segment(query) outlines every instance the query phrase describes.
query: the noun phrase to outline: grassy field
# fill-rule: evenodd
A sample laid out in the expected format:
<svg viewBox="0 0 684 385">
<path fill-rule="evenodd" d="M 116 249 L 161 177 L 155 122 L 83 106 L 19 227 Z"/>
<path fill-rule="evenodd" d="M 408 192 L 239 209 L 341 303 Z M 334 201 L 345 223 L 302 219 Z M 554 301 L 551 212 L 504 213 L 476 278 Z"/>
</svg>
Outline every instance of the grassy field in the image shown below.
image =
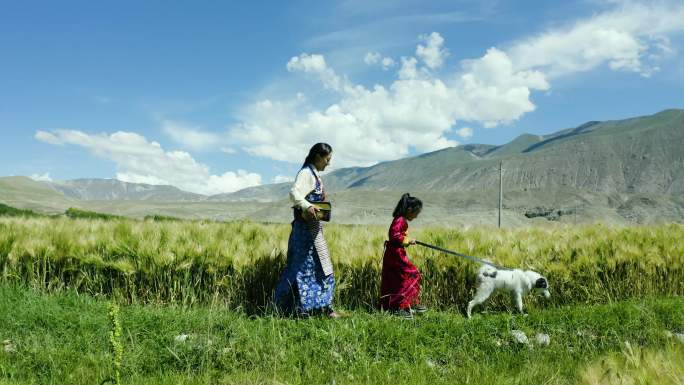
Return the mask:
<svg viewBox="0 0 684 385">
<path fill-rule="evenodd" d="M 376 311 L 382 249 L 387 229 L 383 226 L 329 225 L 325 229 L 336 269 L 336 306 L 349 315 L 341 320 L 314 319 L 300 320 L 279 317 L 269 306 L 273 288 L 284 265 L 289 225 L 248 222 L 183 221 L 167 217 L 132 220 L 72 211 L 72 216 L 44 217 L 6 210 L 12 216 L 0 218 L 0 384 L 97 384 L 120 375 L 124 384 L 357 384 L 419 384 L 423 383 L 510 384 L 618 384 L 637 383 L 680 384 L 684 379 L 684 298 L 684 226 L 674 224 L 634 227 L 595 225 L 500 229 L 488 227 L 415 227 L 409 235 L 423 241 L 491 260 L 503 265 L 535 269 L 549 277 L 552 299 L 526 298 L 529 316 L 511 315 L 507 297 L 495 296 L 471 322 L 464 319 L 461 308 L 472 297 L 475 264 L 413 246 L 408 252 L 424 275 L 423 302 L 433 310 L 411 322 Z M 512 337 L 515 330 L 523 331 L 532 343 L 520 344 Z M 539 332 L 551 337 L 548 346 L 534 341 Z M 110 320 L 110 305 L 120 305 L 120 311 Z"/>
<path fill-rule="evenodd" d="M 150 305 L 123 305 L 118 314 L 121 325 L 121 384 L 449 384 L 681 384 L 684 379 L 684 344 L 676 335 L 684 331 L 684 297 L 624 301 L 607 305 L 576 305 L 532 312 L 526 317 L 500 313 L 479 315 L 470 321 L 453 312 L 432 312 L 411 321 L 376 312 L 352 311 L 345 319 L 333 320 L 318 318 L 299 320 L 271 316 L 249 317 L 243 313 L 229 311 L 219 302 L 189 307 Z M 0 384 L 98 384 L 115 375 L 115 358 L 108 334 L 113 327 L 108 315 L 108 300 L 69 292 L 48 294 L 33 289 L 0 287 L 0 337 L 5 347 L 0 352 Z M 514 329 L 524 332 L 530 340 L 529 344 L 520 344 L 511 336 Z M 539 332 L 550 336 L 548 345 L 538 343 L 535 338 Z"/>
</svg>

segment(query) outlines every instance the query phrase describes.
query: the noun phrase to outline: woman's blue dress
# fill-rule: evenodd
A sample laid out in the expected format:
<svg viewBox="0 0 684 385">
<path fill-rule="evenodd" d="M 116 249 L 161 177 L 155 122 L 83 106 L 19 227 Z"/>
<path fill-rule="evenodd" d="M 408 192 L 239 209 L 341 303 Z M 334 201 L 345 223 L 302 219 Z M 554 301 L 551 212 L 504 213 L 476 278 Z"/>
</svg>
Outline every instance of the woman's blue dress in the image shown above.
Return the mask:
<svg viewBox="0 0 684 385">
<path fill-rule="evenodd" d="M 308 314 L 314 311 L 329 308 L 332 302 L 335 283 L 334 274 L 325 275 L 315 246 L 310 224 L 302 220 L 300 216 L 295 215 L 295 219 L 292 223 L 292 228 L 288 242 L 287 265 L 276 286 L 274 298 L 276 305 L 281 311 L 291 314 Z M 316 177 L 316 189 L 305 197 L 309 202 L 318 202 L 323 201 L 323 191 L 320 180 Z"/>
</svg>

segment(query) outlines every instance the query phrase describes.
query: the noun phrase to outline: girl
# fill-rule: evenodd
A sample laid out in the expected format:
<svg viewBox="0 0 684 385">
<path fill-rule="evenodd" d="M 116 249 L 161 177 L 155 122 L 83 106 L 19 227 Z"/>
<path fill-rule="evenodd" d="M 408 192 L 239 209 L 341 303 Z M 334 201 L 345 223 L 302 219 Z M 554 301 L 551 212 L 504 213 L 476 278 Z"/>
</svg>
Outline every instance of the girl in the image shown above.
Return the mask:
<svg viewBox="0 0 684 385">
<path fill-rule="evenodd" d="M 393 220 L 389 229 L 389 240 L 385 242 L 381 282 L 381 292 L 380 305 L 382 309 L 387 310 L 406 318 L 412 318 L 412 312 L 422 313 L 426 311 L 425 307 L 421 306 L 419 302 L 421 276 L 419 270 L 408 260 L 405 248 L 410 245 L 415 244 L 415 239 L 407 237 L 408 222 L 416 218 L 422 209 L 422 204 L 421 200 L 406 193 L 401 198 L 393 212 Z"/>
<path fill-rule="evenodd" d="M 282 311 L 304 317 L 315 314 L 323 314 L 333 318 L 339 317 L 331 305 L 335 283 L 330 256 L 317 209 L 312 203 L 325 201 L 325 192 L 319 175 L 330 163 L 332 152 L 331 146 L 325 143 L 316 143 L 310 150 L 297 176 L 290 192 L 290 198 L 293 204 L 294 218 L 288 244 L 287 265 L 278 282 L 274 297 L 276 305 Z"/>
</svg>

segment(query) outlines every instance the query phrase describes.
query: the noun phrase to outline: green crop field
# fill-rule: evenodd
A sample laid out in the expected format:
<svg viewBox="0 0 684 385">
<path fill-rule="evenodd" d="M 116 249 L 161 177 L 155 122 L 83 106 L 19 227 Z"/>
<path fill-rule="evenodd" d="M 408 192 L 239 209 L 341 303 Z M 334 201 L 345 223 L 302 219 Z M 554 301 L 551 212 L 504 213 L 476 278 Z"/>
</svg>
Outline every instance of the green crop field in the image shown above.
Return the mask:
<svg viewBox="0 0 684 385">
<path fill-rule="evenodd" d="M 0 336 L 5 348 L 0 353 L 0 384 L 71 384 L 100 383 L 120 373 L 121 383 L 185 384 L 244 383 L 254 384 L 369 383 L 570 384 L 681 383 L 684 373 L 684 335 L 684 226 L 674 224 L 632 227 L 597 225 L 498 229 L 490 227 L 415 227 L 409 235 L 427 243 L 489 259 L 501 265 L 533 269 L 549 277 L 551 299 L 525 298 L 529 316 L 513 315 L 506 295 L 495 296 L 473 320 L 466 320 L 461 312 L 473 293 L 476 264 L 414 245 L 407 251 L 423 273 L 423 301 L 432 311 L 410 322 L 376 311 L 385 226 L 326 225 L 325 232 L 333 258 L 337 283 L 335 303 L 348 316 L 341 320 L 284 318 L 275 313 L 269 303 L 275 283 L 284 266 L 289 225 L 248 222 L 183 221 L 172 218 L 137 220 L 102 216 L 36 217 L 14 213 L 12 217 L 0 217 Z M 516 329 L 527 334 L 530 344 L 516 343 L 511 334 Z M 551 337 L 548 346 L 534 341 L 539 332 Z M 121 308 L 112 321 L 108 315 L 112 302 Z M 636 382 L 619 382 L 629 377 Z"/>
<path fill-rule="evenodd" d="M 218 295 L 229 308 L 258 312 L 268 304 L 272 290 L 285 262 L 289 225 L 245 222 L 163 221 L 120 219 L 20 218 L 0 217 L 0 278 L 6 283 L 20 283 L 50 291 L 66 288 L 93 295 L 115 295 L 130 303 L 143 302 L 190 304 L 207 302 Z M 511 229 L 499 229 L 483 227 L 421 228 L 409 233 L 422 241 L 471 255 L 488 258 L 502 265 L 537 270 L 548 277 L 553 295 L 543 306 L 605 302 L 649 295 L 682 295 L 684 291 L 684 226 L 674 224 L 637 227 L 614 227 L 598 225 Z M 335 265 L 338 285 L 336 302 L 346 308 L 373 308 L 377 298 L 385 228 L 380 226 L 329 225 L 325 230 Z M 476 264 L 414 245 L 409 250 L 410 256 L 422 270 L 425 278 L 424 302 L 431 307 L 450 308 L 462 306 L 471 295 Z"/>
</svg>

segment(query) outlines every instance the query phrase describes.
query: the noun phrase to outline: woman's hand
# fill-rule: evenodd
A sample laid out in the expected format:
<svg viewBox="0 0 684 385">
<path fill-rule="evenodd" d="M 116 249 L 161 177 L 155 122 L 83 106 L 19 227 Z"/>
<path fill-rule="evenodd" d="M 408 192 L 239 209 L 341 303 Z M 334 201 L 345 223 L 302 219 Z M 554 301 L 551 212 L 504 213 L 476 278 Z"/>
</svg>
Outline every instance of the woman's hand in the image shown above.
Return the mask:
<svg viewBox="0 0 684 385">
<path fill-rule="evenodd" d="M 318 217 L 318 213 L 319 209 L 316 207 L 312 205 L 307 210 L 303 211 L 303 216 L 305 221 L 310 221 L 316 219 L 317 221 Z"/>
</svg>

